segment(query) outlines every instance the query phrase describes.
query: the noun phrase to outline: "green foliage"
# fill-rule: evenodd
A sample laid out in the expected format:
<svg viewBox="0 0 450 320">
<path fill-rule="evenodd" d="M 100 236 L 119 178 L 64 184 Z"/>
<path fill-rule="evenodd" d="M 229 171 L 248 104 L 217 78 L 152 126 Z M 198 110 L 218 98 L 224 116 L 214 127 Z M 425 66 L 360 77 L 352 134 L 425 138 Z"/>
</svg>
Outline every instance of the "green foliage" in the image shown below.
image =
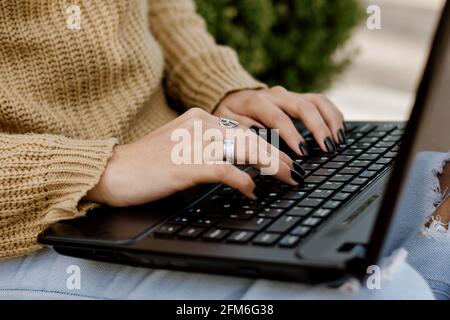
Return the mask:
<svg viewBox="0 0 450 320">
<path fill-rule="evenodd" d="M 358 0 L 196 0 L 198 11 L 206 20 L 210 31 L 219 43 L 229 45 L 237 50 L 241 62 L 251 74 L 270 85 L 279 84 L 291 90 L 299 91 L 319 91 L 329 86 L 333 78 L 343 70 L 352 57 L 352 53 L 348 53 L 338 59 L 335 54 L 337 49 L 341 48 L 349 38 L 353 29 L 358 23 L 362 16 L 362 11 Z"/>
</svg>

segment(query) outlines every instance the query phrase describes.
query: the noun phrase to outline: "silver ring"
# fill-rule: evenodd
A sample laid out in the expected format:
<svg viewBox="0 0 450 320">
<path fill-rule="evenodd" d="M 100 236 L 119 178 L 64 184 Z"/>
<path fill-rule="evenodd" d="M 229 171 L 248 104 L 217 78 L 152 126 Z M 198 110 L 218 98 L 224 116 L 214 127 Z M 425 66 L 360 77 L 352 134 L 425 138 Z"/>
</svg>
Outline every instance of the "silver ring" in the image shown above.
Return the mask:
<svg viewBox="0 0 450 320">
<path fill-rule="evenodd" d="M 223 161 L 225 161 L 229 163 L 234 163 L 234 140 L 228 139 L 224 139 L 223 143 Z"/>
<path fill-rule="evenodd" d="M 220 117 L 219 120 L 219 125 L 222 127 L 230 129 L 235 127 L 239 126 L 239 122 L 238 122 L 234 120 L 229 119 Z"/>
</svg>

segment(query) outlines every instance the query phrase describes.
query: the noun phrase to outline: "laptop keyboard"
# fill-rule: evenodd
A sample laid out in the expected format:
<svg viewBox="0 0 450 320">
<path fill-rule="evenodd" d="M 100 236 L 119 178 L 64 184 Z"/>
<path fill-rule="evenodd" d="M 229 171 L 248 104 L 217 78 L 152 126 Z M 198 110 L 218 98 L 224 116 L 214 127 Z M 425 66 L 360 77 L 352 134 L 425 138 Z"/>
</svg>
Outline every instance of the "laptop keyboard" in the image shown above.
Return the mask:
<svg viewBox="0 0 450 320">
<path fill-rule="evenodd" d="M 347 129 L 347 144 L 339 146 L 335 155 L 324 154 L 310 136 L 305 138 L 313 152 L 313 156 L 296 160 L 306 171 L 304 183 L 294 187 L 285 184 L 269 176 L 258 175 L 254 180 L 261 193 L 256 201 L 250 200 L 233 188 L 221 185 L 196 204 L 153 230 L 151 236 L 177 240 L 221 242 L 236 245 L 277 246 L 283 248 L 293 248 L 314 231 L 335 212 L 355 195 L 359 193 L 372 181 L 390 167 L 397 153 L 403 132 L 403 126 L 395 124 L 351 124 Z"/>
</svg>

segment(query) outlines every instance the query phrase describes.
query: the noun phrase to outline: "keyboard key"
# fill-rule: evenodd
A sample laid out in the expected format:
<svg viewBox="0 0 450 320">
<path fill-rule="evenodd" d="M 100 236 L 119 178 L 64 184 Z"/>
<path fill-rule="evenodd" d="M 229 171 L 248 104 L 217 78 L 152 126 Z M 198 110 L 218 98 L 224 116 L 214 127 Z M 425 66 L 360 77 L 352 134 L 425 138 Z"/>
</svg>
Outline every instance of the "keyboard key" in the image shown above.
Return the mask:
<svg viewBox="0 0 450 320">
<path fill-rule="evenodd" d="M 282 198 L 283 199 L 294 200 L 298 200 L 302 198 L 306 195 L 306 192 L 296 191 L 289 191 L 283 195 Z"/>
<path fill-rule="evenodd" d="M 210 227 L 218 220 L 214 219 L 203 218 L 199 218 L 195 220 L 191 223 L 195 226 L 204 227 Z"/>
<path fill-rule="evenodd" d="M 351 175 L 344 175 L 338 174 L 334 176 L 329 180 L 332 182 L 346 182 L 353 178 L 353 176 Z"/>
<path fill-rule="evenodd" d="M 380 138 L 386 135 L 387 133 L 387 131 L 373 131 L 375 132 L 371 132 L 366 136 L 369 137 L 376 137 Z"/>
<path fill-rule="evenodd" d="M 253 237 L 254 233 L 255 232 L 243 231 L 236 231 L 232 233 L 232 234 L 228 236 L 227 241 L 234 243 L 237 243 L 242 244 L 247 242 Z"/>
<path fill-rule="evenodd" d="M 322 220 L 318 218 L 312 217 L 310 217 L 308 218 L 302 222 L 302 225 L 305 226 L 314 227 L 320 224 Z"/>
<path fill-rule="evenodd" d="M 240 208 L 243 210 L 253 210 L 258 211 L 262 209 L 266 204 L 266 203 L 262 201 L 257 201 L 245 199 L 246 203 L 243 203 Z"/>
<path fill-rule="evenodd" d="M 253 242 L 255 245 L 270 246 L 276 243 L 276 242 L 280 237 L 280 235 L 275 233 L 267 233 L 265 232 L 260 234 L 254 238 Z"/>
<path fill-rule="evenodd" d="M 165 225 L 158 227 L 154 232 L 154 233 L 156 236 L 170 236 L 174 235 L 177 231 L 181 229 L 181 226 L 175 225 Z"/>
<path fill-rule="evenodd" d="M 275 201 L 269 206 L 272 208 L 281 208 L 285 209 L 290 207 L 294 205 L 295 203 L 295 201 L 291 200 L 287 200 L 279 199 Z"/>
<path fill-rule="evenodd" d="M 387 142 L 396 142 L 400 141 L 402 137 L 400 136 L 393 136 L 389 135 L 382 139 L 382 141 Z"/>
<path fill-rule="evenodd" d="M 341 192 L 337 193 L 337 194 L 333 196 L 332 200 L 343 201 L 344 201 L 350 197 L 351 193 Z"/>
<path fill-rule="evenodd" d="M 314 184 L 301 184 L 293 188 L 293 190 L 300 191 L 308 191 L 315 188 L 317 186 Z"/>
<path fill-rule="evenodd" d="M 309 195 L 309 197 L 314 198 L 325 199 L 329 197 L 333 192 L 333 190 L 318 189 Z"/>
<path fill-rule="evenodd" d="M 298 236 L 290 235 L 286 235 L 280 240 L 279 245 L 281 247 L 286 248 L 290 248 L 294 247 L 300 240 L 300 237 Z"/>
<path fill-rule="evenodd" d="M 302 200 L 297 204 L 297 207 L 316 207 L 320 205 L 323 201 L 323 199 L 311 198 L 306 198 Z"/>
<path fill-rule="evenodd" d="M 326 218 L 330 215 L 332 211 L 330 209 L 326 209 L 322 208 L 314 212 L 312 216 L 315 217 L 322 218 L 322 219 Z"/>
<path fill-rule="evenodd" d="M 360 154 L 365 150 L 362 149 L 348 149 L 342 152 L 343 155 L 349 155 L 356 156 Z"/>
<path fill-rule="evenodd" d="M 177 217 L 176 217 L 170 221 L 170 224 L 174 224 L 185 225 L 189 222 L 189 219 L 185 217 L 179 216 Z"/>
<path fill-rule="evenodd" d="M 393 146 L 397 144 L 396 143 L 395 141 L 380 141 L 382 142 L 378 142 L 375 146 L 375 147 L 380 148 L 388 148 Z"/>
<path fill-rule="evenodd" d="M 313 209 L 309 207 L 295 207 L 286 212 L 286 215 L 302 217 L 306 216 L 310 213 L 311 213 Z"/>
<path fill-rule="evenodd" d="M 360 143 L 367 143 L 372 144 L 376 143 L 379 139 L 378 137 L 366 137 L 359 140 Z"/>
<path fill-rule="evenodd" d="M 300 217 L 290 216 L 283 216 L 277 220 L 271 225 L 269 227 L 266 231 L 269 232 L 283 233 L 289 230 L 290 229 L 300 221 Z"/>
<path fill-rule="evenodd" d="M 343 183 L 339 182 L 328 182 L 330 181 L 326 182 L 322 185 L 320 187 L 321 189 L 332 190 L 336 190 L 342 187 L 343 185 Z"/>
<path fill-rule="evenodd" d="M 390 134 L 390 135 L 395 136 L 402 136 L 404 134 L 404 130 L 400 129 L 399 129 L 392 131 Z"/>
<path fill-rule="evenodd" d="M 314 176 L 309 176 L 309 177 L 305 179 L 305 183 L 312 184 L 318 184 L 322 182 L 327 178 L 322 176 L 318 176 L 312 175 Z"/>
<path fill-rule="evenodd" d="M 260 217 L 256 217 L 249 220 L 248 220 L 225 219 L 218 223 L 218 228 L 227 229 L 240 230 L 259 231 L 266 227 L 268 224 L 272 222 L 272 221 L 273 220 Z"/>
<path fill-rule="evenodd" d="M 264 208 L 258 215 L 258 216 L 263 217 L 272 218 L 276 218 L 280 216 L 284 211 L 284 209 L 270 208 Z"/>
<path fill-rule="evenodd" d="M 342 169 L 339 173 L 341 174 L 354 175 L 360 172 L 361 170 L 361 168 L 355 167 L 350 167 Z"/>
<path fill-rule="evenodd" d="M 328 163 L 322 168 L 331 169 L 339 169 L 345 165 L 345 162 L 335 162 L 333 161 Z"/>
<path fill-rule="evenodd" d="M 357 178 L 353 180 L 352 180 L 350 184 L 355 185 L 361 186 L 367 183 L 368 179 L 366 178 Z"/>
<path fill-rule="evenodd" d="M 336 172 L 336 169 L 330 169 L 322 168 L 314 172 L 314 175 L 317 176 L 326 176 L 324 177 L 330 176 Z"/>
<path fill-rule="evenodd" d="M 364 154 L 366 155 L 362 155 L 358 157 L 358 160 L 365 161 L 372 161 L 376 159 L 379 155 L 375 154 Z"/>
<path fill-rule="evenodd" d="M 393 130 L 397 128 L 397 124 L 387 123 L 385 124 L 381 124 L 376 126 L 375 131 L 388 131 L 388 132 Z"/>
<path fill-rule="evenodd" d="M 203 234 L 202 238 L 208 241 L 220 241 L 225 238 L 225 237 L 229 232 L 228 230 L 220 229 L 212 229 Z"/>
<path fill-rule="evenodd" d="M 376 161 L 376 164 L 382 165 L 386 165 L 390 163 L 392 160 L 392 158 L 380 158 L 380 159 Z"/>
<path fill-rule="evenodd" d="M 330 200 L 326 202 L 323 206 L 324 209 L 335 209 L 340 206 L 342 202 L 340 201 L 332 200 Z"/>
<path fill-rule="evenodd" d="M 311 230 L 311 228 L 307 226 L 303 226 L 302 225 L 295 227 L 290 233 L 291 235 L 295 235 L 301 237 L 303 237 L 307 235 Z"/>
<path fill-rule="evenodd" d="M 366 133 L 371 131 L 376 128 L 376 126 L 372 124 L 367 123 L 357 127 L 354 131 L 355 132 Z"/>
<path fill-rule="evenodd" d="M 383 157 L 388 158 L 395 158 L 397 156 L 397 152 L 387 152 L 387 153 L 383 155 Z"/>
<path fill-rule="evenodd" d="M 349 164 L 349 166 L 354 167 L 366 167 L 370 165 L 370 161 L 364 161 L 357 160 L 353 161 L 353 162 Z"/>
<path fill-rule="evenodd" d="M 179 233 L 178 234 L 179 237 L 189 239 L 193 239 L 197 238 L 200 234 L 206 230 L 206 229 L 198 227 L 187 227 L 184 229 Z"/>
<path fill-rule="evenodd" d="M 361 141 L 358 142 L 351 146 L 352 149 L 364 149 L 368 148 L 372 146 L 372 144 L 368 142 L 359 142 Z"/>
<path fill-rule="evenodd" d="M 371 148 L 367 150 L 367 153 L 372 154 L 381 154 L 386 152 L 387 150 L 387 148 L 383 148 L 376 147 L 372 148 Z"/>
<path fill-rule="evenodd" d="M 302 165 L 303 169 L 308 171 L 312 171 L 317 169 L 320 165 L 321 164 L 315 163 L 306 163 Z"/>
<path fill-rule="evenodd" d="M 360 187 L 357 185 L 351 185 L 351 184 L 346 186 L 341 190 L 344 192 L 349 193 L 353 193 L 359 190 Z"/>
<path fill-rule="evenodd" d="M 238 211 L 234 212 L 236 213 L 231 213 L 229 216 L 230 219 L 234 219 L 247 220 L 253 217 L 256 213 L 256 211 L 252 210 L 242 210 Z"/>
<path fill-rule="evenodd" d="M 365 172 L 361 173 L 359 177 L 362 178 L 370 178 L 374 177 L 377 173 L 376 171 L 363 171 Z"/>
<path fill-rule="evenodd" d="M 324 163 L 328 161 L 330 159 L 327 157 L 320 157 L 317 156 L 309 158 L 307 162 L 305 163 Z"/>
<path fill-rule="evenodd" d="M 334 157 L 332 161 L 337 162 L 348 162 L 354 159 L 355 157 L 351 155 L 340 155 L 338 156 Z"/>
<path fill-rule="evenodd" d="M 378 164 L 374 164 L 370 166 L 367 170 L 372 171 L 380 171 L 386 167 L 383 165 Z"/>
</svg>

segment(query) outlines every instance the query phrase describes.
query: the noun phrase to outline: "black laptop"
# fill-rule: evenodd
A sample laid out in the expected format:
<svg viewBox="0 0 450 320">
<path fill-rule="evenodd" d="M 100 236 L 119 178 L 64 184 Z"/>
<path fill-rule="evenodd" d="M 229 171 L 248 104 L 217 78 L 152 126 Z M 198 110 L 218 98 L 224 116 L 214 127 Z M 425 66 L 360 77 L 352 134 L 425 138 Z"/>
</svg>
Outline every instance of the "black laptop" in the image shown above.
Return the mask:
<svg viewBox="0 0 450 320">
<path fill-rule="evenodd" d="M 286 185 L 249 167 L 242 167 L 251 174 L 262 193 L 257 201 L 249 200 L 237 191 L 224 185 L 207 185 L 188 190 L 157 202 L 137 207 L 123 208 L 102 207 L 89 212 L 86 217 L 54 224 L 39 236 L 39 242 L 52 247 L 61 254 L 110 262 L 169 269 L 292 280 L 308 282 L 331 282 L 351 276 L 364 278 L 368 266 L 378 263 L 396 248 L 386 240 L 395 227 L 392 223 L 396 206 L 409 165 L 418 150 L 415 144 L 421 134 L 420 130 L 429 108 L 450 109 L 445 81 L 450 73 L 450 36 L 449 5 L 447 2 L 442 15 L 410 120 L 407 124 L 395 122 L 347 122 L 348 145 L 340 145 L 335 155 L 323 154 L 307 131 L 298 124 L 298 128 L 307 138 L 311 149 L 315 150 L 309 158 L 295 159 L 307 170 L 304 183 L 296 187 Z"/>
</svg>

